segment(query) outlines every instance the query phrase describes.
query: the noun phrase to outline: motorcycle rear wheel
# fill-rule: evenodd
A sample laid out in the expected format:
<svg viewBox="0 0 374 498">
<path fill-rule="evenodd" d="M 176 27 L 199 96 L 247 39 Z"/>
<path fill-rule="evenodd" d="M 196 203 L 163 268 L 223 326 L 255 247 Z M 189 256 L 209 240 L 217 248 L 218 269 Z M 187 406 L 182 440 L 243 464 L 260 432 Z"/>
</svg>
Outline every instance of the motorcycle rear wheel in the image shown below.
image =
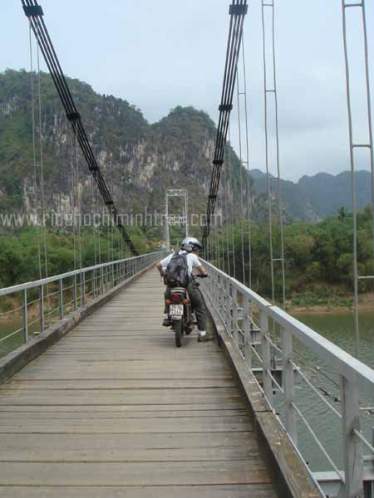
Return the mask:
<svg viewBox="0 0 374 498">
<path fill-rule="evenodd" d="M 173 326 L 175 333 L 175 343 L 178 348 L 182 346 L 183 326 L 183 320 L 176 320 L 175 322 L 174 320 Z"/>
</svg>

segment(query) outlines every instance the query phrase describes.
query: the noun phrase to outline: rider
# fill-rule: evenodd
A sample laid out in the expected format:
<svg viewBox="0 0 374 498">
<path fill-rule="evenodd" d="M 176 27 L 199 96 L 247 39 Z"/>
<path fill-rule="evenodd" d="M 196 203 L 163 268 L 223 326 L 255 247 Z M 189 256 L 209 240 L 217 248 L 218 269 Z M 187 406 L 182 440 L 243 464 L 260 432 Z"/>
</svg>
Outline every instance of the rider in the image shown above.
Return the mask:
<svg viewBox="0 0 374 498">
<path fill-rule="evenodd" d="M 187 237 L 182 242 L 179 254 L 186 254 L 186 258 L 189 277 L 189 283 L 187 289 L 191 302 L 192 308 L 196 316 L 198 327 L 198 340 L 200 341 L 207 337 L 206 327 L 207 317 L 205 303 L 198 285 L 194 277 L 194 273 L 195 271 L 202 276 L 207 276 L 207 273 L 205 269 L 202 265 L 198 257 L 199 250 L 202 250 L 202 245 L 199 240 L 193 237 Z M 173 253 L 156 264 L 161 276 L 164 276 L 168 264 L 173 257 Z M 171 324 L 167 315 L 163 321 L 163 325 L 167 326 Z"/>
</svg>

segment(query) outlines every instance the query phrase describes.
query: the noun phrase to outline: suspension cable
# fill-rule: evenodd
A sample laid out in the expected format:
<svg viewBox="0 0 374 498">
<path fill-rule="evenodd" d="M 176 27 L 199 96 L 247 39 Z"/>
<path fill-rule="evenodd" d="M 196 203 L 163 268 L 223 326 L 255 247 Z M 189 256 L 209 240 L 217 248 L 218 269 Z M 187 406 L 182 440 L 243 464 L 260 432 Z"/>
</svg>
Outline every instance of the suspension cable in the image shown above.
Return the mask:
<svg viewBox="0 0 374 498">
<path fill-rule="evenodd" d="M 265 155 L 267 186 L 268 208 L 269 251 L 270 255 L 271 291 L 272 302 L 274 303 L 276 298 L 275 285 L 275 263 L 280 263 L 281 268 L 282 292 L 282 303 L 284 308 L 286 303 L 285 286 L 285 268 L 283 215 L 281 185 L 280 166 L 278 103 L 277 89 L 276 66 L 275 35 L 275 9 L 274 0 L 269 3 L 269 0 L 262 0 L 262 25 L 263 55 L 264 87 L 265 143 Z M 277 245 L 274 239 L 273 220 L 273 191 L 271 182 L 273 177 L 270 171 L 269 109 L 269 100 L 268 95 L 273 95 L 274 111 L 275 143 L 275 158 L 277 189 L 277 206 L 280 235 L 280 240 Z M 271 57 L 269 58 L 267 52 L 267 34 L 266 9 L 271 9 L 271 22 L 270 37 Z M 268 71 L 270 65 L 272 78 L 268 78 Z M 275 248 L 279 254 L 275 257 Z M 274 244 L 279 246 L 274 248 Z M 269 87 L 269 79 L 271 80 Z"/>
<path fill-rule="evenodd" d="M 230 237 L 232 260 L 232 276 L 236 279 L 236 269 L 235 246 L 235 223 L 234 200 L 234 176 L 232 156 L 231 143 L 231 135 L 230 124 L 228 130 L 228 143 L 226 147 L 227 177 L 228 193 L 229 219 Z"/>
<path fill-rule="evenodd" d="M 34 200 L 38 223 L 39 224 L 40 220 L 39 209 L 39 203 L 40 199 L 38 195 L 38 172 L 36 152 L 36 129 L 35 106 L 35 98 L 34 77 L 33 58 L 32 35 L 32 29 L 30 23 L 29 30 L 29 46 L 30 68 L 31 103 L 32 125 L 32 139 L 33 161 L 33 172 L 34 194 Z M 42 269 L 41 254 L 41 233 L 38 225 L 37 229 L 37 245 L 38 251 L 37 255 L 38 263 L 39 278 L 42 279 L 43 275 Z"/>
<path fill-rule="evenodd" d="M 224 161 L 225 147 L 230 116 L 233 105 L 233 98 L 237 69 L 238 60 L 244 20 L 248 8 L 247 4 L 247 0 L 234 0 L 229 9 L 230 18 L 230 22 L 225 65 L 221 101 L 219 108 L 219 117 L 215 144 L 215 148 L 209 194 L 208 198 L 206 218 L 206 224 L 203 230 L 203 244 L 205 244 L 209 235 L 211 220 L 215 210 L 215 206 L 219 185 L 222 166 Z"/>
<path fill-rule="evenodd" d="M 221 195 L 218 195 L 218 209 L 220 213 L 220 221 L 218 235 L 218 267 L 222 270 L 224 271 L 223 260 L 224 256 L 223 245 L 223 215 L 224 217 L 223 210 L 223 200 L 222 187 L 220 184 L 220 187 Z"/>
<path fill-rule="evenodd" d="M 114 222 L 132 253 L 136 256 L 138 253 L 126 229 L 121 221 L 116 207 L 114 201 L 103 176 L 94 154 L 80 116 L 71 93 L 64 74 L 62 70 L 54 48 L 43 18 L 43 10 L 36 0 L 21 0 L 24 11 L 30 22 L 33 31 L 39 46 L 42 52 L 59 96 L 66 113 L 67 118 L 70 122 L 90 171 L 96 183 L 105 204 Z"/>
<path fill-rule="evenodd" d="M 245 159 L 241 162 L 245 165 L 247 176 L 246 174 L 247 198 L 247 208 L 248 230 L 248 287 L 252 289 L 252 247 L 251 224 L 252 209 L 251 186 L 249 160 L 249 140 L 248 117 L 247 89 L 246 72 L 246 67 L 244 45 L 244 34 L 243 32 L 242 43 L 242 94 L 244 98 L 244 109 L 245 131 Z"/>
<path fill-rule="evenodd" d="M 41 76 L 40 63 L 39 48 L 37 45 L 37 63 L 38 85 L 38 127 L 39 149 L 39 157 L 40 179 L 40 194 L 42 217 L 42 226 L 43 248 L 44 270 L 44 276 L 48 278 L 48 260 L 47 237 L 46 217 L 45 206 L 45 193 L 44 170 L 44 160 L 43 141 L 42 118 L 42 107 L 41 84 Z"/>
<path fill-rule="evenodd" d="M 228 199 L 228 173 L 227 169 L 228 165 L 228 161 L 223 169 L 223 185 L 224 187 L 223 192 L 223 196 L 225 216 L 225 235 L 224 237 L 226 253 L 226 262 L 225 269 L 226 273 L 231 274 L 230 258 L 229 241 L 229 234 L 230 236 L 229 228 L 230 216 L 229 218 Z"/>
<path fill-rule="evenodd" d="M 241 92 L 240 85 L 239 70 L 238 70 L 236 86 L 237 88 L 237 109 L 238 131 L 239 157 L 240 164 L 239 167 L 239 177 L 240 199 L 240 234 L 241 256 L 241 275 L 242 283 L 245 284 L 245 267 L 244 244 L 244 207 L 243 184 L 243 167 L 242 144 L 242 136 L 241 115 L 241 111 L 240 96 Z"/>
<path fill-rule="evenodd" d="M 72 153 L 70 158 L 71 170 L 71 182 L 70 197 L 71 201 L 72 221 L 73 243 L 73 266 L 75 271 L 78 267 L 77 248 L 77 241 L 76 218 L 76 182 L 75 159 L 75 137 L 73 134 L 72 141 L 72 147 L 71 149 Z"/>
<path fill-rule="evenodd" d="M 371 100 L 368 43 L 365 0 L 361 0 L 361 3 L 350 4 L 343 0 L 341 1 L 342 9 L 343 36 L 345 67 L 349 138 L 351 181 L 352 208 L 353 226 L 353 270 L 354 314 L 355 346 L 356 356 L 359 356 L 360 348 L 359 300 L 359 280 L 370 280 L 374 279 L 374 275 L 359 275 L 358 262 L 358 233 L 356 180 L 355 176 L 356 166 L 356 158 L 355 153 L 361 149 L 368 149 L 370 157 L 371 183 L 371 205 L 373 248 L 374 248 L 374 166 L 373 143 Z M 359 123 L 366 128 L 367 136 L 367 141 L 357 140 L 354 134 L 354 130 L 353 107 L 352 103 L 350 59 L 348 52 L 347 19 L 347 8 L 356 8 L 360 9 L 362 24 L 362 29 L 364 49 L 364 72 L 366 100 L 367 124 Z"/>
</svg>

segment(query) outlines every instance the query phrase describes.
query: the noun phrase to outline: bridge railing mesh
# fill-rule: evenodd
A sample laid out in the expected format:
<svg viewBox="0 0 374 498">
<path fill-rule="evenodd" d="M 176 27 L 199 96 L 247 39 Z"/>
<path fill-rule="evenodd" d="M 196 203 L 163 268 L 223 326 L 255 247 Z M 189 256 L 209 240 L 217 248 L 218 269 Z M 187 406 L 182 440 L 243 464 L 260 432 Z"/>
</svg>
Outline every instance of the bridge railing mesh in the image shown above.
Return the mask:
<svg viewBox="0 0 374 498">
<path fill-rule="evenodd" d="M 351 490 L 373 485 L 374 479 L 373 469 L 374 455 L 374 370 L 278 307 L 273 305 L 235 279 L 205 261 L 210 277 L 202 283 L 202 289 L 208 303 L 219 317 L 229 340 L 240 354 L 243 366 L 253 372 L 263 392 L 264 398 L 288 434 L 314 479 L 319 482 L 327 494 L 343 492 L 344 497 Z"/>
<path fill-rule="evenodd" d="M 142 255 L 104 263 L 80 269 L 38 280 L 0 289 L 0 357 L 4 356 L 18 347 L 28 342 L 44 332 L 51 326 L 64 319 L 67 315 L 88 305 L 98 298 L 151 265 L 162 257 L 163 250 Z"/>
</svg>

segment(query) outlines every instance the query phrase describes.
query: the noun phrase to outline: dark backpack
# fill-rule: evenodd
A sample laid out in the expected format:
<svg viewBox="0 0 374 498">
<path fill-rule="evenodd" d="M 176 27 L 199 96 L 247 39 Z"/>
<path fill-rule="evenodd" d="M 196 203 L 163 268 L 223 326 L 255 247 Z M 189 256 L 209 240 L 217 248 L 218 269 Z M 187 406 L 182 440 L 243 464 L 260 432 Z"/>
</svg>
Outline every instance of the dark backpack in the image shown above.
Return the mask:
<svg viewBox="0 0 374 498">
<path fill-rule="evenodd" d="M 187 287 L 189 283 L 188 267 L 186 254 L 181 254 L 175 253 L 172 257 L 166 268 L 165 283 L 167 285 L 170 287 Z"/>
</svg>

